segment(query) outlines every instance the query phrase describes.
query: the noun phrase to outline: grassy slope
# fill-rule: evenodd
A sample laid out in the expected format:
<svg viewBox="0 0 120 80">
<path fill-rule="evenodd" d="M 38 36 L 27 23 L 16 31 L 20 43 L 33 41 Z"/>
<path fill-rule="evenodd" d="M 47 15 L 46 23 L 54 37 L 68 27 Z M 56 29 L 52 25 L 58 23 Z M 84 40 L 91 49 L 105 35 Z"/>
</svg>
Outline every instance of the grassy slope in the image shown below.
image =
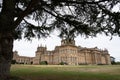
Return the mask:
<svg viewBox="0 0 120 80">
<path fill-rule="evenodd" d="M 120 66 L 116 65 L 117 66 L 111 66 L 113 65 L 109 66 L 104 65 L 102 66 L 93 66 L 89 65 L 81 66 L 69 66 L 53 65 L 46 65 L 48 66 L 42 65 L 44 66 L 40 65 L 13 65 L 11 71 L 12 76 L 18 76 L 26 80 L 120 80 Z"/>
</svg>

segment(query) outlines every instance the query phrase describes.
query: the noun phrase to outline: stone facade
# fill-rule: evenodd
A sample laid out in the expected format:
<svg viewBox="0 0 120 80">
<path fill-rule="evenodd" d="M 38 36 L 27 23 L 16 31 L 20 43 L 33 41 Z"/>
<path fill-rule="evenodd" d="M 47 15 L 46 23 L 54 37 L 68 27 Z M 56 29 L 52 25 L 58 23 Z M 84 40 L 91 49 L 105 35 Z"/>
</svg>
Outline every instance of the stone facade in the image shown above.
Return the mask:
<svg viewBox="0 0 120 80">
<path fill-rule="evenodd" d="M 111 64 L 109 52 L 108 54 L 108 50 L 104 49 L 106 50 L 101 50 L 96 47 L 94 48 L 87 48 L 79 46 L 76 46 L 75 43 L 74 39 L 70 40 L 72 39 L 64 39 L 61 41 L 61 45 L 60 46 L 56 46 L 54 50 L 52 51 L 48 51 L 46 47 L 41 46 L 39 47 L 40 46 L 37 47 L 36 56 L 33 58 L 26 57 L 25 59 L 26 61 L 28 60 L 27 64 L 28 63 L 33 62 L 33 64 L 40 64 L 40 62 L 45 61 L 49 64 L 55 64 L 53 65 L 60 64 L 61 62 L 69 65 L 73 65 L 88 64 Z M 21 58 L 19 55 L 19 59 L 20 61 L 20 58 L 23 62 L 24 60 L 22 60 L 22 56 Z M 18 58 L 17 58 L 13 58 L 16 59 L 17 62 Z"/>
<path fill-rule="evenodd" d="M 29 57 L 23 56 L 19 56 L 17 51 L 14 51 L 13 60 L 16 60 L 16 63 L 21 64 L 33 64 L 33 58 L 35 57 Z"/>
</svg>

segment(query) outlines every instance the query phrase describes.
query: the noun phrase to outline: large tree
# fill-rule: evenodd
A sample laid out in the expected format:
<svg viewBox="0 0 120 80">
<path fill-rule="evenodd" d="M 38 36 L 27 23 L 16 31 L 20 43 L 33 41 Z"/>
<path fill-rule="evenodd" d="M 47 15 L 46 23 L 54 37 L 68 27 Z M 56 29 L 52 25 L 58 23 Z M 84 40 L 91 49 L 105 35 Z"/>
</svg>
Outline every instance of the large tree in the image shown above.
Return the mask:
<svg viewBox="0 0 120 80">
<path fill-rule="evenodd" d="M 39 38 L 43 37 L 47 37 L 54 29 L 58 29 L 60 32 L 60 36 L 63 37 L 63 35 L 67 35 L 69 32 L 69 37 L 74 37 L 79 34 L 89 36 L 96 36 L 97 33 L 104 33 L 111 36 L 116 35 L 120 36 L 120 10 L 115 11 L 113 10 L 116 6 L 120 6 L 120 0 L 2 0 L 0 6 L 0 54 L 0 79 L 5 78 L 10 75 L 10 70 L 11 62 L 13 55 L 13 50 L 12 52 L 13 46 L 13 41 L 16 39 L 20 39 L 23 37 L 29 39 L 31 39 L 31 37 Z"/>
</svg>

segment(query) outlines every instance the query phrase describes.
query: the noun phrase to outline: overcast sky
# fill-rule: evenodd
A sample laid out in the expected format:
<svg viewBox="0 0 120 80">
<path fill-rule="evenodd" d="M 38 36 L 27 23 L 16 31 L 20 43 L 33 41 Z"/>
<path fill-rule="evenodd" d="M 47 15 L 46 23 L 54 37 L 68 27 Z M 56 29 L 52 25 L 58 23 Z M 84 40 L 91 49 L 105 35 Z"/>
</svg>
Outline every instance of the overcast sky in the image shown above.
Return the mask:
<svg viewBox="0 0 120 80">
<path fill-rule="evenodd" d="M 100 49 L 104 49 L 102 50 L 107 49 L 108 49 L 110 55 L 116 58 L 116 61 L 120 61 L 120 37 L 113 37 L 113 39 L 111 40 L 109 39 L 111 38 L 103 35 L 98 35 L 97 37 L 93 38 L 87 38 L 87 39 L 84 37 L 78 36 L 76 39 L 75 37 L 76 45 L 79 46 L 91 48 L 98 47 Z M 61 44 L 61 40 L 58 36 L 57 38 L 57 34 L 54 33 L 51 35 L 52 36 L 45 39 L 43 39 L 37 40 L 39 39 L 34 39 L 31 41 L 23 40 L 25 39 L 18 41 L 18 40 L 14 42 L 14 49 L 12 50 L 17 50 L 19 54 L 19 55 L 23 56 L 27 56 L 34 57 L 35 55 L 35 51 L 37 50 L 38 44 L 39 46 L 43 45 L 41 46 L 46 46 L 48 50 L 54 50 L 55 46 L 60 46 Z"/>
</svg>

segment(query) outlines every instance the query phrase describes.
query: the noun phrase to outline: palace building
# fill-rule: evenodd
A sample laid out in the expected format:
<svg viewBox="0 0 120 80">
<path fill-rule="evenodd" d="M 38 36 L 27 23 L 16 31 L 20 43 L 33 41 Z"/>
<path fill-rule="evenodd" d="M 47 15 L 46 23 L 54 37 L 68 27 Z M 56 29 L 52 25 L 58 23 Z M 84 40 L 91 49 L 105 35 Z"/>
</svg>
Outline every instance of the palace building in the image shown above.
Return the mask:
<svg viewBox="0 0 120 80">
<path fill-rule="evenodd" d="M 40 64 L 40 62 L 46 61 L 48 64 L 55 65 L 62 63 L 64 63 L 68 65 L 74 65 L 89 64 L 107 64 L 107 65 L 111 64 L 110 58 L 110 54 L 109 54 L 107 49 L 103 50 L 96 48 L 98 47 L 93 48 L 89 48 L 78 46 L 75 45 L 75 40 L 73 39 L 62 39 L 61 44 L 60 46 L 56 46 L 54 50 L 50 51 L 47 50 L 47 47 L 39 46 L 37 47 L 37 51 L 34 53 L 36 54 L 35 57 L 31 57 L 19 56 L 16 50 L 14 53 L 13 61 L 14 60 L 16 60 L 16 62 L 21 63 L 28 64 L 33 63 L 31 64 L 36 64 L 36 65 Z"/>
</svg>

